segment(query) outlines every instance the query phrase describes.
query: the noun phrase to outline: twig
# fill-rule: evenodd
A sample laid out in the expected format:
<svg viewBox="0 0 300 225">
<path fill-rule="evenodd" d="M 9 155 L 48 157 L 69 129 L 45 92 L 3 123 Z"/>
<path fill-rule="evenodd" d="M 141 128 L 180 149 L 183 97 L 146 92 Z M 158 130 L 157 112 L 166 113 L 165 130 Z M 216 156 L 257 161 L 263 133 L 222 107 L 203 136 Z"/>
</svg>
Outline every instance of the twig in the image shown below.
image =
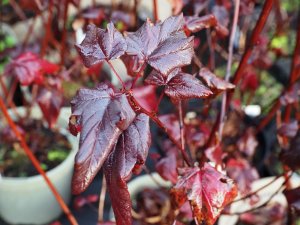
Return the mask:
<svg viewBox="0 0 300 225">
<path fill-rule="evenodd" d="M 153 15 L 155 22 L 158 21 L 158 9 L 157 0 L 153 0 Z"/>
<path fill-rule="evenodd" d="M 291 173 L 288 178 L 288 180 L 287 178 L 278 189 L 263 203 L 257 206 L 241 212 L 228 213 L 224 213 L 224 215 L 240 215 L 246 213 L 252 212 L 256 210 L 264 207 L 267 206 L 268 203 L 279 193 L 286 184 L 291 177 L 292 175 L 292 173 Z"/>
<path fill-rule="evenodd" d="M 105 176 L 103 175 L 101 187 L 101 191 L 99 196 L 99 200 L 98 215 L 98 221 L 101 222 L 104 220 L 104 211 L 105 199 L 107 187 Z"/>
<path fill-rule="evenodd" d="M 273 183 L 281 177 L 283 176 L 281 175 L 279 176 L 277 176 L 272 180 L 266 184 L 254 191 L 250 193 L 249 193 L 242 197 L 236 200 L 235 200 L 229 204 L 236 202 L 244 200 L 256 194 L 267 187 Z"/>
<path fill-rule="evenodd" d="M 179 119 L 180 135 L 181 147 L 185 152 L 185 135 L 184 122 L 183 118 L 182 105 L 182 101 L 180 100 L 178 104 L 179 115 Z"/>
<path fill-rule="evenodd" d="M 233 53 L 234 39 L 236 34 L 236 30 L 238 21 L 239 13 L 240 0 L 235 0 L 235 5 L 234 16 L 233 21 L 231 34 L 229 43 L 228 52 L 228 57 L 227 66 L 226 70 L 225 81 L 229 81 L 231 72 L 231 68 L 233 59 Z M 219 139 L 221 142 L 222 138 L 222 135 L 225 121 L 224 120 L 226 108 L 227 96 L 227 91 L 225 90 L 222 97 L 222 101 L 220 117 L 219 135 Z"/>
<path fill-rule="evenodd" d="M 63 5 L 64 5 L 63 20 L 62 36 L 61 41 L 61 49 L 60 54 L 61 58 L 60 62 L 62 66 L 64 65 L 65 51 L 66 47 L 67 33 L 66 26 L 68 17 L 66 16 L 68 16 L 68 12 L 69 0 L 66 0 Z"/>
<path fill-rule="evenodd" d="M 253 51 L 253 47 L 256 45 L 260 34 L 266 22 L 272 8 L 273 2 L 275 0 L 266 0 L 263 7 L 262 11 L 254 29 L 251 36 L 250 43 L 250 44 L 246 49 L 245 53 L 244 53 L 238 68 L 233 79 L 233 84 L 237 84 L 240 80 L 243 72 Z M 210 134 L 210 136 L 205 146 L 210 146 L 210 145 L 213 141 L 215 137 L 215 134 L 219 126 L 220 118 L 220 113 L 219 113 Z M 234 91 L 230 91 L 228 95 L 226 103 L 226 110 L 229 105 L 230 104 L 228 104 L 233 96 Z"/>
<path fill-rule="evenodd" d="M 125 83 L 123 81 L 118 73 L 115 69 L 114 67 L 109 60 L 106 60 L 106 61 L 117 77 L 121 84 L 124 90 L 126 89 Z"/>
<path fill-rule="evenodd" d="M 66 215 L 68 219 L 72 225 L 78 225 L 78 224 L 75 218 L 66 204 L 63 199 L 58 192 L 55 187 L 47 176 L 44 170 L 40 167 L 40 163 L 32 152 L 32 151 L 27 144 L 23 136 L 19 131 L 16 125 L 13 121 L 9 114 L 3 101 L 1 97 L 0 99 L 0 106 L 1 110 L 3 113 L 5 118 L 6 118 L 9 125 L 17 137 L 28 158 L 29 158 L 33 165 L 39 173 L 44 179 L 59 204 Z"/>
<path fill-rule="evenodd" d="M 280 101 L 280 97 L 284 95 L 292 89 L 295 83 L 299 80 L 300 76 L 299 74 L 300 70 L 300 66 L 296 64 L 300 61 L 300 14 L 298 17 L 298 27 L 296 43 L 292 62 L 289 83 L 287 87 L 281 94 L 277 99 L 275 103 L 272 107 L 268 114 L 260 123 L 257 128 L 257 132 L 261 131 L 270 121 L 274 116 L 276 112 L 280 107 L 281 106 Z M 288 120 L 291 108 L 291 106 L 287 106 L 286 111 L 284 116 L 286 123 Z"/>
</svg>

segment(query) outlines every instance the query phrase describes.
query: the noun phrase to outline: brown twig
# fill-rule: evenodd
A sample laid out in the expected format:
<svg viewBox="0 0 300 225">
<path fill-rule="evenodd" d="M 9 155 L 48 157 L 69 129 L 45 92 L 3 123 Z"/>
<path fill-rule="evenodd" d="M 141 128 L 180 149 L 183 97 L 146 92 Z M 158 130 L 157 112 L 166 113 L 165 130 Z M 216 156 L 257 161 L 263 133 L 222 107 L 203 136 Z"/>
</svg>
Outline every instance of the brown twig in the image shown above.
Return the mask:
<svg viewBox="0 0 300 225">
<path fill-rule="evenodd" d="M 158 9 L 157 0 L 153 0 L 153 15 L 155 22 L 158 21 Z"/>
<path fill-rule="evenodd" d="M 233 58 L 233 51 L 234 41 L 236 33 L 237 25 L 239 16 L 240 0 L 235 0 L 235 6 L 234 15 L 231 33 L 229 42 L 228 53 L 228 58 L 226 71 L 225 80 L 226 81 L 228 82 L 230 78 L 232 64 Z M 224 120 L 226 108 L 227 96 L 227 91 L 225 90 L 222 97 L 222 102 L 220 116 L 219 136 L 219 140 L 221 141 L 222 139 L 222 135 L 225 121 Z"/>
<path fill-rule="evenodd" d="M 241 212 L 227 213 L 222 213 L 225 215 L 243 215 L 241 214 L 252 212 L 256 210 L 264 207 L 268 205 L 268 204 L 282 189 L 287 183 L 291 177 L 292 176 L 292 172 L 289 176 L 275 192 L 263 203 L 257 206 Z"/>
</svg>

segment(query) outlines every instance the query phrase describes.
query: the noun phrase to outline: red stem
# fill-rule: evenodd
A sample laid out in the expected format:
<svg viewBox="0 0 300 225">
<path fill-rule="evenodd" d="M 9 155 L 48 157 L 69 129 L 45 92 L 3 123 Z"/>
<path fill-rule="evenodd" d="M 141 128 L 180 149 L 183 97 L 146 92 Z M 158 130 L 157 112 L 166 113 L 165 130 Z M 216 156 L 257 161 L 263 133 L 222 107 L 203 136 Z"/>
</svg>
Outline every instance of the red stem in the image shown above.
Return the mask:
<svg viewBox="0 0 300 225">
<path fill-rule="evenodd" d="M 52 35 L 51 32 L 51 26 L 53 14 L 53 4 L 54 6 L 53 0 L 50 0 L 49 5 L 49 7 L 48 12 L 49 12 L 47 24 L 44 26 L 46 26 L 46 30 L 44 38 L 42 43 L 41 56 L 43 57 L 46 52 L 46 48 L 48 44 L 49 40 L 49 36 Z"/>
<path fill-rule="evenodd" d="M 243 70 L 244 72 L 245 67 L 248 63 L 248 61 L 250 57 L 255 46 L 258 44 L 259 36 L 267 20 L 273 5 L 273 0 L 266 0 L 259 18 L 253 31 L 251 37 L 249 46 L 246 49 L 245 53 L 244 53 L 238 68 L 233 79 L 233 84 L 237 84 L 240 80 L 242 76 Z"/>
<path fill-rule="evenodd" d="M 258 43 L 259 36 L 266 22 L 272 8 L 273 2 L 275 0 L 266 0 L 263 7 L 262 11 L 254 29 L 252 33 L 249 46 L 246 49 L 245 53 L 244 53 L 238 68 L 233 79 L 232 83 L 236 85 L 240 80 L 243 72 L 253 51 L 253 47 L 258 44 L 257 41 Z M 219 113 L 212 130 L 208 141 L 206 144 L 207 148 L 213 142 L 215 135 L 215 134 L 218 129 L 220 121 L 219 116 L 220 118 L 220 113 Z M 226 105 L 226 110 L 228 107 L 234 92 L 232 91 L 228 93 L 228 95 Z"/>
<path fill-rule="evenodd" d="M 60 53 L 61 59 L 61 64 L 63 67 L 64 63 L 64 58 L 66 46 L 66 39 L 67 35 L 66 28 L 67 19 L 68 11 L 69 0 L 66 0 L 64 5 L 63 22 L 62 38 L 61 43 L 61 49 Z"/>
<path fill-rule="evenodd" d="M 153 0 L 153 15 L 155 22 L 158 21 L 158 9 L 157 0 Z"/>
<path fill-rule="evenodd" d="M 15 124 L 10 116 L 2 99 L 1 97 L 0 100 L 0 106 L 1 110 L 9 125 L 17 137 L 28 158 L 29 158 L 33 165 L 39 173 L 44 179 L 59 204 L 66 215 L 68 219 L 72 225 L 78 225 L 78 224 L 75 218 L 72 214 L 70 210 L 52 183 L 47 176 L 44 170 L 40 167 L 40 163 L 39 162 L 32 152 L 32 151 L 27 144 L 24 138 L 17 128 L 16 124 Z"/>
<path fill-rule="evenodd" d="M 106 60 L 106 61 L 109 65 L 110 67 L 113 71 L 117 77 L 121 84 L 124 90 L 126 89 L 125 83 L 123 81 L 118 73 L 115 69 L 114 67 L 109 60 Z"/>
<path fill-rule="evenodd" d="M 239 16 L 240 0 L 235 0 L 235 6 L 234 15 L 231 33 L 229 42 L 228 53 L 228 57 L 227 66 L 226 70 L 225 81 L 229 81 L 231 73 L 231 69 L 233 58 L 233 52 L 234 40 L 236 33 L 237 25 Z M 221 108 L 220 117 L 219 136 L 219 141 L 223 140 L 222 139 L 222 135 L 225 122 L 224 120 L 226 109 L 227 95 L 227 91 L 225 90 L 222 97 L 222 101 Z"/>
<path fill-rule="evenodd" d="M 271 110 L 268 114 L 260 123 L 257 129 L 257 133 L 258 132 L 268 124 L 275 114 L 276 112 L 280 107 L 281 106 L 280 101 L 280 97 L 282 96 L 291 90 L 296 82 L 300 77 L 299 73 L 300 71 L 299 65 L 300 59 L 300 16 L 298 16 L 298 27 L 296 43 L 292 62 L 291 69 L 290 77 L 288 86 L 281 94 L 276 101 Z M 285 113 L 284 118 L 285 123 L 289 121 L 289 119 L 292 107 L 291 105 L 287 105 Z"/>
<path fill-rule="evenodd" d="M 158 109 L 161 102 L 164 96 L 164 90 L 163 90 L 160 95 L 156 106 L 155 108 L 155 112 L 158 112 Z"/>
</svg>

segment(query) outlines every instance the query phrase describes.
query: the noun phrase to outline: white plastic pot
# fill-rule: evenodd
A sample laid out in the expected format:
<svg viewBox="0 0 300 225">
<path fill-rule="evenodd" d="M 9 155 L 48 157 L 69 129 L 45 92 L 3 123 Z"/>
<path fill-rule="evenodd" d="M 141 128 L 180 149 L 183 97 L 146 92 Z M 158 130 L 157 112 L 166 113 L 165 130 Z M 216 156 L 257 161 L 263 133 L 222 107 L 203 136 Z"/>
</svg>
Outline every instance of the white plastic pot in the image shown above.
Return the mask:
<svg viewBox="0 0 300 225">
<path fill-rule="evenodd" d="M 46 224 L 54 220 L 60 216 L 62 212 L 62 210 L 41 175 L 38 175 L 26 178 L 20 178 L 0 177 L 0 215 L 2 219 L 11 224 Z M 64 161 L 58 166 L 47 172 L 47 175 L 63 198 L 66 203 L 69 203 L 71 198 L 71 180 L 73 172 L 74 158 L 78 144 L 78 140 L 69 134 L 66 129 L 61 129 L 61 132 L 67 136 L 72 146 L 72 150 L 66 160 Z M 34 108 L 32 111 L 32 117 L 37 118 L 41 116 L 40 108 Z M 58 120 L 58 124 L 61 128 L 66 127 L 67 121 L 60 116 Z M 21 114 L 25 112 L 23 108 L 18 108 L 19 113 Z"/>
</svg>

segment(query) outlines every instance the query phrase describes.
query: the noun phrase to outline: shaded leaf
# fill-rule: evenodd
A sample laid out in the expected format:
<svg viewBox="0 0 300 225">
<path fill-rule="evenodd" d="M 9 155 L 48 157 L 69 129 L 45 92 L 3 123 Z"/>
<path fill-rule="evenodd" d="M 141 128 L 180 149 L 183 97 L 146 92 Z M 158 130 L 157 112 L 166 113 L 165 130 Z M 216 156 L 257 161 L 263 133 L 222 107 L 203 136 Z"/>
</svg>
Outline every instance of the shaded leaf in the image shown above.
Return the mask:
<svg viewBox="0 0 300 225">
<path fill-rule="evenodd" d="M 133 91 L 133 95 L 139 104 L 145 109 L 150 112 L 155 110 L 156 108 L 157 103 L 156 90 L 155 86 L 149 85 L 145 86 L 143 86 L 135 88 L 131 91 Z"/>
<path fill-rule="evenodd" d="M 164 157 L 157 162 L 155 166 L 156 171 L 157 171 L 162 178 L 168 181 L 171 181 L 174 185 L 177 181 L 178 176 L 177 169 L 177 159 L 175 154 L 169 154 L 165 157 Z"/>
<path fill-rule="evenodd" d="M 170 73 L 166 76 L 154 70 L 147 78 L 145 82 L 149 84 L 161 86 L 165 86 L 165 94 L 174 99 L 175 100 L 187 99 L 192 98 L 203 98 L 207 97 L 213 93 L 201 83 L 201 81 L 189 74 L 181 72 L 180 69 L 176 68 Z"/>
<path fill-rule="evenodd" d="M 236 88 L 234 87 L 236 86 L 218 77 L 208 69 L 206 68 L 202 68 L 199 73 L 199 76 L 210 89 L 214 91 L 212 92 L 216 92 L 232 89 Z"/>
<path fill-rule="evenodd" d="M 248 163 L 250 162 L 244 159 L 240 158 L 241 159 L 230 159 L 226 164 L 226 170 L 228 174 L 228 176 L 234 180 L 237 184 L 239 191 L 243 194 L 247 194 L 251 189 L 251 183 L 259 178 L 259 176 L 257 170 Z"/>
<path fill-rule="evenodd" d="M 89 25 L 87 29 L 86 37 L 80 45 L 76 45 L 77 50 L 83 60 L 83 62 L 86 67 L 90 67 L 95 64 L 97 64 L 105 60 L 110 60 L 119 58 L 120 56 L 124 54 L 127 47 L 125 40 L 120 32 L 114 27 L 113 23 L 109 23 L 106 30 L 98 28 L 94 25 Z"/>
<path fill-rule="evenodd" d="M 292 169 L 295 170 L 300 168 L 300 163 L 299 165 L 300 159 L 300 131 L 299 129 L 295 137 L 291 140 L 289 149 L 285 151 L 282 152 L 280 157 L 283 163 L 288 166 Z"/>
<path fill-rule="evenodd" d="M 258 76 L 256 70 L 252 66 L 248 66 L 244 71 L 243 74 L 243 78 L 240 87 L 242 91 L 248 91 L 246 90 L 254 91 L 258 88 L 259 84 Z"/>
<path fill-rule="evenodd" d="M 224 156 L 222 149 L 220 145 L 215 145 L 217 146 L 213 146 L 205 150 L 205 154 L 207 158 L 211 161 L 216 163 L 218 165 L 222 165 L 222 160 Z"/>
<path fill-rule="evenodd" d="M 242 137 L 238 140 L 237 144 L 239 151 L 245 154 L 246 156 L 251 157 L 254 155 L 256 148 L 258 145 L 258 141 L 256 140 L 255 133 L 254 129 L 248 128 Z"/>
<path fill-rule="evenodd" d="M 194 216 L 199 224 L 213 225 L 219 216 L 224 207 L 229 203 L 235 198 L 237 194 L 237 190 L 236 186 L 233 181 L 224 175 L 208 164 L 206 163 L 203 168 L 186 168 L 182 169 L 181 173 L 182 177 L 178 181 L 176 185 L 171 189 L 171 194 L 178 206 L 179 207 L 183 205 L 187 199 L 189 200 L 193 211 Z"/>
<path fill-rule="evenodd" d="M 119 137 L 122 133 L 131 124 L 134 119 L 135 115 L 128 102 L 125 95 L 116 93 L 105 84 L 100 84 L 94 89 L 80 89 L 71 102 L 72 112 L 72 116 L 76 116 L 76 123 L 71 125 L 71 128 L 77 125 L 78 120 L 82 128 L 80 136 L 80 147 L 75 159 L 75 166 L 72 184 L 72 190 L 74 194 L 84 191 L 93 179 L 117 143 Z"/>
<path fill-rule="evenodd" d="M 50 128 L 56 123 L 60 110 L 63 104 L 63 95 L 57 89 L 53 88 L 40 87 L 38 92 L 37 99 L 37 103 L 38 103 L 45 118 Z"/>
<path fill-rule="evenodd" d="M 167 114 L 165 115 L 160 115 L 159 117 L 160 121 L 164 124 L 164 126 L 167 130 L 170 135 L 176 140 L 179 141 L 180 139 L 180 128 L 179 121 L 176 115 L 174 114 Z"/>
<path fill-rule="evenodd" d="M 288 90 L 284 95 L 280 97 L 280 101 L 281 105 L 285 106 L 286 105 L 295 103 L 299 102 L 299 94 L 300 96 L 299 90 L 298 92 L 300 86 L 296 83 L 291 89 L 292 90 Z"/>
<path fill-rule="evenodd" d="M 285 196 L 287 200 L 289 206 L 299 217 L 300 213 L 300 187 L 297 188 L 289 190 L 284 190 L 283 193 Z"/>
<path fill-rule="evenodd" d="M 104 171 L 114 213 L 116 217 L 117 225 L 123 225 L 132 224 L 131 211 L 131 201 L 126 182 L 129 178 L 132 172 L 138 171 L 145 161 L 147 156 L 151 140 L 149 122 L 149 117 L 144 114 L 139 114 L 133 122 L 121 136 L 114 150 L 104 165 Z"/>
<path fill-rule="evenodd" d="M 192 32 L 195 33 L 203 29 L 211 28 L 212 27 L 216 26 L 218 22 L 214 15 L 213 14 L 209 14 L 201 17 L 195 16 L 186 16 L 185 19 L 185 24 L 187 29 Z"/>
<path fill-rule="evenodd" d="M 79 196 L 75 197 L 74 202 L 73 200 L 73 205 L 76 210 L 78 210 L 83 207 L 87 204 L 94 203 L 98 201 L 99 200 L 99 196 L 94 194 L 90 194 L 92 195 L 83 196 Z"/>
<path fill-rule="evenodd" d="M 186 37 L 182 29 L 184 24 L 183 15 L 170 17 L 163 22 L 154 24 L 149 20 L 137 31 L 133 33 L 127 33 L 126 40 L 128 48 L 126 52 L 129 55 L 137 55 L 141 64 L 145 62 L 149 63 L 155 69 L 164 74 L 168 73 L 174 68 L 190 64 L 193 54 L 193 37 Z"/>
<path fill-rule="evenodd" d="M 281 124 L 281 125 L 277 130 L 277 131 L 279 135 L 291 138 L 295 137 L 296 133 L 297 135 L 298 127 L 298 122 L 295 120 L 289 123 L 285 123 Z"/>
<path fill-rule="evenodd" d="M 47 61 L 39 58 L 39 56 L 31 52 L 27 52 L 20 55 L 11 61 L 11 63 L 6 67 L 6 71 L 5 72 L 8 76 L 12 75 L 16 77 L 21 84 L 25 86 L 29 85 L 34 82 L 35 83 L 40 84 L 42 83 L 44 78 L 43 75 L 46 73 L 53 73 L 57 71 L 58 71 L 58 66 Z"/>
</svg>

